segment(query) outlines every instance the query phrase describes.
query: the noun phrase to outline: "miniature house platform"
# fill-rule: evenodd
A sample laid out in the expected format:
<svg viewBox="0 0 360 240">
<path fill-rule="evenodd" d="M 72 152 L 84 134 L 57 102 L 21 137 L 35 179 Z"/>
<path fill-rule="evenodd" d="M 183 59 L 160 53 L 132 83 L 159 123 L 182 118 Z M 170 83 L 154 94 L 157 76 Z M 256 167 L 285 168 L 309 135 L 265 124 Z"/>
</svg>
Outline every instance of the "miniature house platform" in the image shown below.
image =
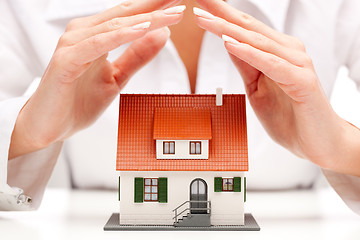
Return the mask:
<svg viewBox="0 0 360 240">
<path fill-rule="evenodd" d="M 120 212 L 112 215 L 104 229 L 110 230 L 261 230 L 252 215 L 244 213 L 244 204 L 246 200 L 246 178 L 245 173 L 248 169 L 248 154 L 245 99 L 245 95 L 222 95 L 220 90 L 217 95 L 159 95 L 137 94 L 121 94 L 120 99 L 117 158 L 116 169 L 119 173 L 119 196 Z"/>
</svg>

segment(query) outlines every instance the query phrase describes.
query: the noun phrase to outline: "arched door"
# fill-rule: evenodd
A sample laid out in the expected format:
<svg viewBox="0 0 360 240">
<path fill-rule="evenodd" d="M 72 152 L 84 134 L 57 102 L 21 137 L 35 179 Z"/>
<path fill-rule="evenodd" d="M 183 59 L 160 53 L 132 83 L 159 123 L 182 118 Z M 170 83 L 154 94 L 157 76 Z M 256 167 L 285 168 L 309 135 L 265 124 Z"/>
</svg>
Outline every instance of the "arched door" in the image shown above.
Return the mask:
<svg viewBox="0 0 360 240">
<path fill-rule="evenodd" d="M 195 202 L 198 201 L 207 201 L 208 196 L 207 195 L 207 186 L 206 182 L 202 179 L 197 179 L 193 180 L 190 185 L 190 201 L 196 201 L 194 202 L 190 202 L 190 207 L 193 208 L 207 208 L 207 203 L 205 202 Z M 206 214 L 208 210 L 191 210 L 191 213 L 198 214 Z"/>
</svg>

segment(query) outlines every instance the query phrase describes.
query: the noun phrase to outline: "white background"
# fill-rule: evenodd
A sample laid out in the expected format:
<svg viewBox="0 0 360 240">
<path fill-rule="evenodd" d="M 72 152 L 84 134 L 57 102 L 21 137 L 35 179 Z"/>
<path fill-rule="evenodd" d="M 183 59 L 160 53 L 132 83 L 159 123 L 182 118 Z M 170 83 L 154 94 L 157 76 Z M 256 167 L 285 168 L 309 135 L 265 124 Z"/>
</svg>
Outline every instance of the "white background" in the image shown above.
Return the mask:
<svg viewBox="0 0 360 240">
<path fill-rule="evenodd" d="M 335 111 L 343 118 L 348 121 L 357 126 L 360 127 L 360 95 L 353 81 L 347 77 L 348 72 L 346 68 L 342 68 L 339 73 L 331 99 L 331 102 Z"/>
</svg>

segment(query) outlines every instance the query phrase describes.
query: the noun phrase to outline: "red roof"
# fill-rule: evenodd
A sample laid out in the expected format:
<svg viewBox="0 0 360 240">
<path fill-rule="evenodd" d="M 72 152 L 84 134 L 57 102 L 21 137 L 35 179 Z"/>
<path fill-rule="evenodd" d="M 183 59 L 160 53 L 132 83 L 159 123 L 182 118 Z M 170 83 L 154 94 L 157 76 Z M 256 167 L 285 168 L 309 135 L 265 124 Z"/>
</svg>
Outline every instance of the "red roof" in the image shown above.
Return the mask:
<svg viewBox="0 0 360 240">
<path fill-rule="evenodd" d="M 118 147 L 116 169 L 120 171 L 248 171 L 248 154 L 246 116 L 245 101 L 245 95 L 223 95 L 223 106 L 216 106 L 216 95 L 157 95 L 135 94 L 120 94 L 118 140 Z M 156 159 L 156 141 L 153 139 L 160 135 L 162 127 L 157 125 L 156 121 L 167 118 L 175 121 L 178 111 L 183 111 L 192 116 L 199 114 L 199 115 L 206 116 L 199 113 L 207 109 L 210 113 L 211 131 L 209 143 L 209 159 L 198 160 L 192 159 L 179 160 L 175 159 L 170 160 Z M 178 137 L 180 133 L 175 130 L 169 130 L 165 135 L 173 134 Z M 170 114 L 163 117 L 157 116 L 163 111 Z M 209 127 L 205 127 L 202 129 L 206 132 Z M 208 138 L 208 133 L 204 133 Z"/>
<path fill-rule="evenodd" d="M 153 138 L 159 140 L 207 140 L 211 139 L 211 115 L 210 108 L 156 108 L 154 118 L 154 134 Z"/>
</svg>

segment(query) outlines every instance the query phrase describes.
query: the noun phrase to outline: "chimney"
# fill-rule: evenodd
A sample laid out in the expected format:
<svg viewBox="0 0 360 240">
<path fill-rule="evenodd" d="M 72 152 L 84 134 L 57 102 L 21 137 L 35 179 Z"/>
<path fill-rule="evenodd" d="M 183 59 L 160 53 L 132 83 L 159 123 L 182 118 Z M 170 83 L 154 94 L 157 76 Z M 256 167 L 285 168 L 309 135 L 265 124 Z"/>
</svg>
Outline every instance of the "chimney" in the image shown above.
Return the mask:
<svg viewBox="0 0 360 240">
<path fill-rule="evenodd" d="M 216 91 L 216 106 L 222 106 L 223 104 L 223 93 L 222 88 L 217 88 Z"/>
</svg>

